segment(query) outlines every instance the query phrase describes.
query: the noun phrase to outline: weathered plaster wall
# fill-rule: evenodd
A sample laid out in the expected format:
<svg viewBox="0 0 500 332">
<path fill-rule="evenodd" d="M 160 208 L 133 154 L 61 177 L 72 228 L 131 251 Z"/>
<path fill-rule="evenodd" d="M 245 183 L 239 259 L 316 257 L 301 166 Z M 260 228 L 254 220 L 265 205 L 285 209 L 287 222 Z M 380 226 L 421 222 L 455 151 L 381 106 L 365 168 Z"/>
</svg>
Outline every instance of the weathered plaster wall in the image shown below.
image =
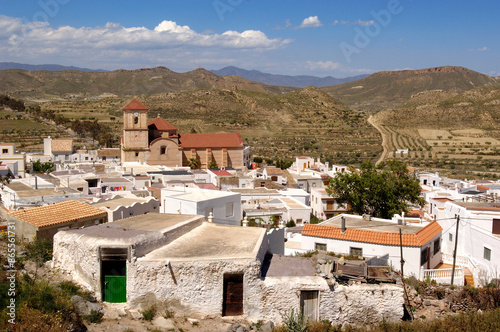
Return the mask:
<svg viewBox="0 0 500 332">
<path fill-rule="evenodd" d="M 164 262 L 138 259 L 136 263 L 128 265 L 127 292 L 127 302 L 140 303 L 140 297 L 145 298 L 148 293 L 154 294 L 158 300 L 175 299 L 188 308 L 194 313 L 203 316 L 220 316 L 222 312 L 224 274 L 244 273 L 244 312 L 258 312 L 260 307 L 259 294 L 259 286 L 260 262 L 252 259 L 242 260 L 224 260 L 172 262 L 168 265 Z"/>
<path fill-rule="evenodd" d="M 401 320 L 403 316 L 403 287 L 392 284 L 355 284 L 350 286 L 335 285 L 333 292 L 324 292 L 320 293 L 320 319 L 327 319 L 331 321 L 335 324 L 365 325 L 380 322 L 384 319 L 390 322 L 396 322 Z"/>
</svg>

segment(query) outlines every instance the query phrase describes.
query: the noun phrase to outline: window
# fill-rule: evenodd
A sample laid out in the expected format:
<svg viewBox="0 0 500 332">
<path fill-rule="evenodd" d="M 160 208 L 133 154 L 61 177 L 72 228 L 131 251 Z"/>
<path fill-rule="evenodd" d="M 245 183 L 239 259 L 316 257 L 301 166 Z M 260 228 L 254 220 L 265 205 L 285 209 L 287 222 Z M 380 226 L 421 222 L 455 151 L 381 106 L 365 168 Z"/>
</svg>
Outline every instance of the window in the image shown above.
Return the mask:
<svg viewBox="0 0 500 332">
<path fill-rule="evenodd" d="M 88 160 L 88 157 L 85 157 L 85 160 Z"/>
<path fill-rule="evenodd" d="M 8 149 L 4 149 L 6 148 L 2 149 L 2 154 L 8 154 Z"/>
<path fill-rule="evenodd" d="M 483 258 L 486 260 L 490 261 L 491 259 L 491 249 L 484 247 L 484 251 Z"/>
<path fill-rule="evenodd" d="M 317 250 L 326 251 L 327 249 L 327 244 L 317 243 L 315 243 L 315 250 Z"/>
<path fill-rule="evenodd" d="M 439 237 L 438 239 L 434 241 L 434 255 L 436 255 L 440 250 L 440 244 L 441 240 Z"/>
<path fill-rule="evenodd" d="M 492 234 L 498 235 L 499 233 L 500 235 L 500 219 L 493 219 L 492 222 Z"/>
<path fill-rule="evenodd" d="M 451 233 L 449 233 L 449 241 L 452 242 L 453 240 L 453 234 Z"/>
<path fill-rule="evenodd" d="M 231 203 L 227 203 L 226 206 L 226 217 L 232 217 L 234 214 L 234 205 L 231 201 Z"/>
<path fill-rule="evenodd" d="M 361 258 L 363 256 L 362 253 L 362 248 L 350 247 L 350 252 L 348 253 L 352 256 L 356 256 Z"/>
<path fill-rule="evenodd" d="M 316 183 L 314 181 L 312 184 L 312 187 L 316 187 Z"/>
<path fill-rule="evenodd" d="M 139 155 L 139 153 L 137 152 L 135 152 L 135 157 L 138 157 Z"/>
<path fill-rule="evenodd" d="M 421 252 L 421 261 L 420 265 L 423 266 L 428 260 L 428 252 L 427 248 L 424 248 Z"/>
<path fill-rule="evenodd" d="M 160 154 L 164 155 L 165 153 L 166 155 L 166 146 L 161 146 L 160 150 Z"/>
<path fill-rule="evenodd" d="M 103 156 L 102 159 L 104 161 L 106 161 L 106 156 Z"/>
<path fill-rule="evenodd" d="M 138 116 L 135 116 L 134 119 L 134 124 L 138 124 L 139 118 L 138 120 Z"/>
</svg>

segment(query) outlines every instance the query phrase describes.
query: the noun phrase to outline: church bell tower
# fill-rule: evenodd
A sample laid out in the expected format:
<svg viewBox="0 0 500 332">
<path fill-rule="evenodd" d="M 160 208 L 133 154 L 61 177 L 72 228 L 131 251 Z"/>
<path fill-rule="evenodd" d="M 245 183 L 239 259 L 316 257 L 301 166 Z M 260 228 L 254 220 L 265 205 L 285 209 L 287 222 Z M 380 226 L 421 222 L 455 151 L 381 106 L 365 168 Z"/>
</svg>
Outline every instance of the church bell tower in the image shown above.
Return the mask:
<svg viewBox="0 0 500 332">
<path fill-rule="evenodd" d="M 136 99 L 134 99 L 123 108 L 123 133 L 121 145 L 121 162 L 146 162 L 146 155 L 149 150 L 148 136 L 147 117 L 148 108 Z"/>
</svg>

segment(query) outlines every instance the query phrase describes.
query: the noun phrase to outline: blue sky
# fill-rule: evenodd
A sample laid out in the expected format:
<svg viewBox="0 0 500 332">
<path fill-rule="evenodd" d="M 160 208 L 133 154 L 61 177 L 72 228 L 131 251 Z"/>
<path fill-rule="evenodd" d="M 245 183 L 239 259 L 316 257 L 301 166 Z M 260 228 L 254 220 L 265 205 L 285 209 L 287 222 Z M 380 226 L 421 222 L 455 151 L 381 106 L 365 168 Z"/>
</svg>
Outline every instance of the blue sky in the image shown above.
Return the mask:
<svg viewBox="0 0 500 332">
<path fill-rule="evenodd" d="M 0 9 L 0 60 L 34 64 L 59 64 L 98 69 L 132 69 L 162 65 L 180 73 L 197 68 L 217 69 L 230 65 L 278 74 L 346 77 L 384 70 L 413 69 L 449 65 L 463 66 L 492 76 L 500 76 L 500 0 L 465 1 L 395 0 L 318 0 L 314 1 L 298 0 L 143 0 L 33 0 L 11 1 L 3 0 Z"/>
</svg>

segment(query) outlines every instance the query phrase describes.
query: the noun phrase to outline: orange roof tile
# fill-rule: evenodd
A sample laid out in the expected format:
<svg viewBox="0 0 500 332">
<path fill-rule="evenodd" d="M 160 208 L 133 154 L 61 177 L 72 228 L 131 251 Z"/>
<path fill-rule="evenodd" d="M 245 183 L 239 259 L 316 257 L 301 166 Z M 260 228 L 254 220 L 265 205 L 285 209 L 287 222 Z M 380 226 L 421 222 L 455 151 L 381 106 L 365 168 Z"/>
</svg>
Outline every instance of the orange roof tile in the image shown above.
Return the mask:
<svg viewBox="0 0 500 332">
<path fill-rule="evenodd" d="M 477 191 L 486 191 L 490 189 L 489 187 L 482 185 L 477 185 Z"/>
<path fill-rule="evenodd" d="M 54 152 L 72 152 L 73 150 L 73 140 L 69 139 L 70 140 L 61 139 L 59 140 L 52 140 L 51 143 L 51 151 Z"/>
<path fill-rule="evenodd" d="M 148 127 L 152 125 L 154 125 L 158 131 L 177 131 L 177 128 L 164 119 L 160 117 L 158 117 L 152 120 L 148 123 Z"/>
<path fill-rule="evenodd" d="M 64 223 L 86 218 L 102 216 L 102 217 L 106 217 L 107 213 L 101 210 L 91 206 L 85 203 L 73 200 L 68 201 L 63 201 L 50 205 L 10 212 L 11 215 L 17 218 L 32 224 L 38 227 L 44 227 Z"/>
<path fill-rule="evenodd" d="M 225 170 L 212 170 L 212 174 L 213 173 L 217 176 L 233 176 L 232 174 Z"/>
<path fill-rule="evenodd" d="M 241 137 L 239 133 L 209 133 L 205 134 L 180 134 L 180 145 L 184 148 L 224 148 L 239 147 L 243 147 L 243 143 Z"/>
<path fill-rule="evenodd" d="M 124 105 L 123 110 L 149 110 L 146 106 L 136 99 L 133 99 L 132 101 L 125 106 Z"/>
<path fill-rule="evenodd" d="M 301 235 L 335 239 L 348 241 L 372 243 L 386 245 L 400 245 L 400 240 L 399 233 L 393 232 L 380 232 L 372 230 L 368 230 L 351 228 L 347 228 L 342 235 L 340 227 L 310 224 L 305 224 Z M 436 222 L 431 222 L 431 223 L 415 233 L 402 233 L 402 242 L 403 246 L 420 247 L 427 243 L 437 235 L 442 232 L 442 227 Z"/>
<path fill-rule="evenodd" d="M 282 175 L 283 173 L 281 168 L 265 168 L 266 173 L 269 175 Z"/>
</svg>

